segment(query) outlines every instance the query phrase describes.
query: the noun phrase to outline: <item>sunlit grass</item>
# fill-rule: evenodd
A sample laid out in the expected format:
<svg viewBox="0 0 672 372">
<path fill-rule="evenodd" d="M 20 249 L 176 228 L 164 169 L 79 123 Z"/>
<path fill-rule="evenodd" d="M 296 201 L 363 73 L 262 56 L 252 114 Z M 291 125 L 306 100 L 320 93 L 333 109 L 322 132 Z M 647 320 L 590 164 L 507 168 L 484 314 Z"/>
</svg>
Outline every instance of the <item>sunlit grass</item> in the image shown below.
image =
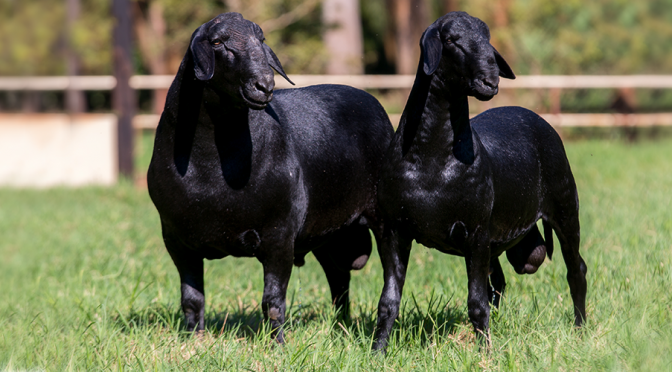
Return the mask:
<svg viewBox="0 0 672 372">
<path fill-rule="evenodd" d="M 305 266 L 294 270 L 288 293 L 289 315 L 286 346 L 279 347 L 269 338 L 269 330 L 261 320 L 262 269 L 257 260 L 232 258 L 206 262 L 206 332 L 200 337 L 189 337 L 184 331 L 179 303 L 179 277 L 161 241 L 158 216 L 145 191 L 125 182 L 113 188 L 34 190 L 0 190 L 0 285 L 0 370 L 307 370 L 581 370 L 670 370 L 672 356 L 672 141 L 646 142 L 630 145 L 617 142 L 568 142 L 567 151 L 578 184 L 581 202 L 582 241 L 581 252 L 588 266 L 588 323 L 580 333 L 572 329 L 573 313 L 562 255 L 557 254 L 533 276 L 516 276 L 505 258 L 501 258 L 508 284 L 501 310 L 492 313 L 492 351 L 479 351 L 466 315 L 466 277 L 464 260 L 418 246 L 413 247 L 401 315 L 386 357 L 370 354 L 376 305 L 382 286 L 382 269 L 377 255 L 352 279 L 352 325 L 337 324 L 329 304 L 328 284 L 316 260 L 308 255 Z"/>
</svg>

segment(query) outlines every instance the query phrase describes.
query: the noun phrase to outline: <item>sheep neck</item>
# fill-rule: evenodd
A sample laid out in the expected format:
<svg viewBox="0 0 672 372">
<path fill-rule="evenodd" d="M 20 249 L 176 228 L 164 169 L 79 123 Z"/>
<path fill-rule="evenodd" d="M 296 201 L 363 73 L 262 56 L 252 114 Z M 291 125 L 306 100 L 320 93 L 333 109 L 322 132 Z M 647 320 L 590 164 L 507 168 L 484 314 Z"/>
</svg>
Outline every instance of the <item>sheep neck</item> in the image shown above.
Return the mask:
<svg viewBox="0 0 672 372">
<path fill-rule="evenodd" d="M 239 123 L 247 124 L 247 120 L 239 120 L 243 118 L 247 119 L 249 108 L 238 108 L 226 94 L 218 92 L 210 87 L 204 82 L 200 81 L 195 78 L 193 63 L 188 52 L 185 58 L 177 73 L 172 86 L 169 92 L 167 103 L 178 107 L 178 112 L 177 117 L 174 123 L 184 126 L 193 127 L 198 123 L 201 112 L 206 112 L 210 118 L 213 125 L 225 125 L 230 128 Z"/>
<path fill-rule="evenodd" d="M 252 149 L 248 115 L 250 109 L 236 109 L 229 99 L 207 87 L 205 83 L 194 78 L 193 66 L 186 57 L 186 62 L 181 65 L 167 98 L 166 107 L 170 106 L 177 107 L 177 111 L 173 119 L 161 120 L 162 129 L 158 132 L 164 132 L 173 142 L 173 155 L 174 163 L 179 174 L 184 176 L 188 170 L 193 149 L 195 143 L 213 143 L 222 165 L 226 164 L 229 159 L 235 158 L 244 162 L 246 172 L 240 177 L 228 176 L 227 181 L 235 188 L 239 188 L 247 182 Z M 165 110 L 163 115 L 172 115 L 170 110 Z M 201 120 L 206 113 L 209 120 Z M 226 179 L 226 169 L 223 170 Z M 202 128 L 197 131 L 197 126 Z"/>
<path fill-rule="evenodd" d="M 472 134 L 469 118 L 468 98 L 460 89 L 441 78 L 440 70 L 431 76 L 426 76 L 420 68 L 406 106 L 405 119 L 400 128 L 403 138 L 402 150 L 404 155 L 410 151 L 420 154 L 424 157 L 435 157 L 448 160 L 454 158 L 460 161 L 468 163 L 473 162 L 474 152 Z"/>
<path fill-rule="evenodd" d="M 219 92 L 207 86 L 203 89 L 203 95 L 202 104 L 208 114 L 213 125 L 218 126 L 225 126 L 232 129 L 241 126 L 247 128 L 248 124 L 248 117 L 250 109 L 246 107 L 237 107 L 229 96 L 224 93 Z"/>
<path fill-rule="evenodd" d="M 245 129 L 248 123 L 247 118 L 250 109 L 245 107 L 237 107 L 230 97 L 209 87 L 207 83 L 198 80 L 195 78 L 192 61 L 188 61 L 180 67 L 172 87 L 176 94 L 168 99 L 171 104 L 179 107 L 177 120 L 174 122 L 181 126 L 195 127 L 195 124 L 200 122 L 199 117 L 202 113 L 207 113 L 213 126 L 224 126 L 228 128 L 238 127 L 240 123 Z"/>
</svg>

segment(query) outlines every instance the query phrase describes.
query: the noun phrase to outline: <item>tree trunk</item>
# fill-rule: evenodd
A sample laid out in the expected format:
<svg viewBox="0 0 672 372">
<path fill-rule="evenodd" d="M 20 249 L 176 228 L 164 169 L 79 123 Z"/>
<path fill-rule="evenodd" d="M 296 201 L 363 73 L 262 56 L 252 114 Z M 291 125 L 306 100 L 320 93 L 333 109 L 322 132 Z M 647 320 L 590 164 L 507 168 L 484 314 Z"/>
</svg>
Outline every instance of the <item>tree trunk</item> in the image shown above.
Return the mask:
<svg viewBox="0 0 672 372">
<path fill-rule="evenodd" d="M 74 24 L 80 16 L 81 10 L 80 0 L 67 0 L 66 6 L 67 20 L 67 28 L 66 59 L 66 71 L 68 76 L 75 76 L 79 75 L 80 65 L 80 61 L 76 53 L 72 44 Z M 80 90 L 66 89 L 65 101 L 66 111 L 70 113 L 80 113 L 85 111 L 85 96 L 83 91 Z"/>
<path fill-rule="evenodd" d="M 166 25 L 163 13 L 163 7 L 159 1 L 140 0 L 133 2 L 133 21 L 143 62 L 152 75 L 162 75 L 168 73 L 167 53 L 165 37 L 166 33 Z M 167 89 L 156 89 L 153 96 L 152 111 L 159 115 L 163 110 L 167 93 Z"/>
<path fill-rule="evenodd" d="M 429 12 L 426 0 L 386 0 L 389 20 L 385 46 L 386 50 L 386 56 L 395 62 L 397 74 L 413 74 L 416 72 L 418 61 L 420 57 L 419 41 L 422 34 L 429 25 Z"/>
<path fill-rule="evenodd" d="M 446 14 L 453 11 L 457 11 L 460 10 L 459 7 L 459 1 L 457 0 L 443 0 L 442 5 L 442 10 L 444 14 Z"/>
<path fill-rule="evenodd" d="M 493 5 L 494 7 L 494 26 L 497 28 L 503 28 L 508 27 L 509 23 L 509 10 L 511 6 L 511 0 L 496 0 Z"/>
<path fill-rule="evenodd" d="M 517 55 L 515 51 L 515 46 L 509 32 L 510 18 L 511 0 L 496 0 L 493 4 L 493 27 L 491 27 L 491 32 L 494 36 L 491 41 L 492 44 L 507 61 L 511 65 L 515 65 Z"/>
<path fill-rule="evenodd" d="M 327 67 L 327 74 L 359 74 L 363 73 L 363 45 L 361 20 L 359 4 L 359 0 L 324 0 L 322 12 L 323 16 L 323 22 L 327 28 L 323 37 L 329 56 Z"/>
</svg>

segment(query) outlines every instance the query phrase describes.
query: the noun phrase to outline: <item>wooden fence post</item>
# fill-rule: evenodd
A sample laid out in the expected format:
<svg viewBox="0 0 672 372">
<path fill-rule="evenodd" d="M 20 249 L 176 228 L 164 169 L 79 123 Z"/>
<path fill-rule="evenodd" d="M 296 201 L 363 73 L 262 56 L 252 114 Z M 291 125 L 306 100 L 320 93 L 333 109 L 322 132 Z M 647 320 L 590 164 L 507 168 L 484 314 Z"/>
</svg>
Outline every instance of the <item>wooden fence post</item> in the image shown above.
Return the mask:
<svg viewBox="0 0 672 372">
<path fill-rule="evenodd" d="M 113 93 L 113 109 L 118 117 L 118 165 L 120 174 L 132 179 L 134 166 L 133 151 L 133 134 L 132 119 L 135 114 L 137 103 L 135 97 L 135 91 L 130 87 L 129 80 L 133 72 L 132 55 L 132 31 L 131 10 L 129 0 L 112 0 L 112 12 L 115 18 L 113 37 L 114 48 L 113 55 L 114 74 L 117 83 Z"/>
</svg>

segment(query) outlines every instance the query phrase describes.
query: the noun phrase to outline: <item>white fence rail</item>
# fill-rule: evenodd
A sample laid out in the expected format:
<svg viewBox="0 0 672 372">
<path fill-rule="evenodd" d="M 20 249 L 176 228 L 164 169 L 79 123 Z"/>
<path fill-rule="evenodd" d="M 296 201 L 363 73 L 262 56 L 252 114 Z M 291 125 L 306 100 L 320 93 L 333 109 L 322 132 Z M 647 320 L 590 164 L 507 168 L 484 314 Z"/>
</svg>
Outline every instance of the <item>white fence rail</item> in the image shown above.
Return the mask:
<svg viewBox="0 0 672 372">
<path fill-rule="evenodd" d="M 540 115 L 554 127 L 639 127 L 662 126 L 672 126 L 672 113 L 634 114 L 607 114 L 603 113 L 591 114 L 569 114 L 571 113 L 559 114 L 544 113 Z M 144 114 L 142 115 L 136 115 L 133 120 L 133 125 L 135 129 L 155 129 L 161 116 L 153 114 Z M 389 119 L 396 128 L 400 120 L 402 114 L 390 114 Z"/>
<path fill-rule="evenodd" d="M 635 88 L 668 89 L 672 88 L 672 75 L 624 75 L 620 76 L 602 75 L 528 75 L 518 77 L 514 80 L 501 79 L 500 84 L 501 89 L 582 89 L 611 88 Z M 276 75 L 276 88 L 300 87 L 318 84 L 342 84 L 364 89 L 407 89 L 411 87 L 414 81 L 415 75 L 289 75 L 290 79 L 297 85 L 292 86 L 281 77 Z M 0 90 L 26 90 L 41 91 L 73 89 L 78 90 L 112 90 L 116 85 L 116 79 L 112 76 L 59 76 L 57 77 L 0 77 Z M 131 78 L 129 83 L 133 89 L 168 89 L 174 78 L 174 75 L 136 75 Z"/>
<path fill-rule="evenodd" d="M 672 75 L 624 75 L 620 76 L 598 75 L 528 75 L 518 77 L 514 80 L 501 79 L 500 89 L 548 89 L 556 92 L 554 99 L 559 101 L 558 89 L 614 89 L 633 88 L 656 89 L 672 89 Z M 58 77 L 0 77 L 0 90 L 11 91 L 95 90 L 112 90 L 116 85 L 116 79 L 112 76 L 60 76 Z M 339 84 L 348 85 L 362 89 L 411 89 L 415 75 L 289 75 L 290 79 L 297 85 L 293 86 L 277 74 L 275 80 L 277 89 L 323 84 Z M 672 113 L 642 114 L 568 114 L 559 112 L 552 114 L 542 114 L 552 125 L 560 127 L 585 126 L 672 126 Z M 137 75 L 132 77 L 129 82 L 132 88 L 140 90 L 168 89 L 174 79 L 174 75 Z M 138 115 L 134 120 L 134 127 L 138 129 L 155 128 L 158 123 L 158 115 Z M 391 121 L 396 125 L 399 120 L 399 115 L 391 114 Z"/>
<path fill-rule="evenodd" d="M 56 77 L 0 77 L 0 90 L 11 91 L 43 91 L 66 90 L 70 89 L 79 90 L 112 90 L 116 85 L 116 79 L 112 76 L 60 76 Z"/>
</svg>

